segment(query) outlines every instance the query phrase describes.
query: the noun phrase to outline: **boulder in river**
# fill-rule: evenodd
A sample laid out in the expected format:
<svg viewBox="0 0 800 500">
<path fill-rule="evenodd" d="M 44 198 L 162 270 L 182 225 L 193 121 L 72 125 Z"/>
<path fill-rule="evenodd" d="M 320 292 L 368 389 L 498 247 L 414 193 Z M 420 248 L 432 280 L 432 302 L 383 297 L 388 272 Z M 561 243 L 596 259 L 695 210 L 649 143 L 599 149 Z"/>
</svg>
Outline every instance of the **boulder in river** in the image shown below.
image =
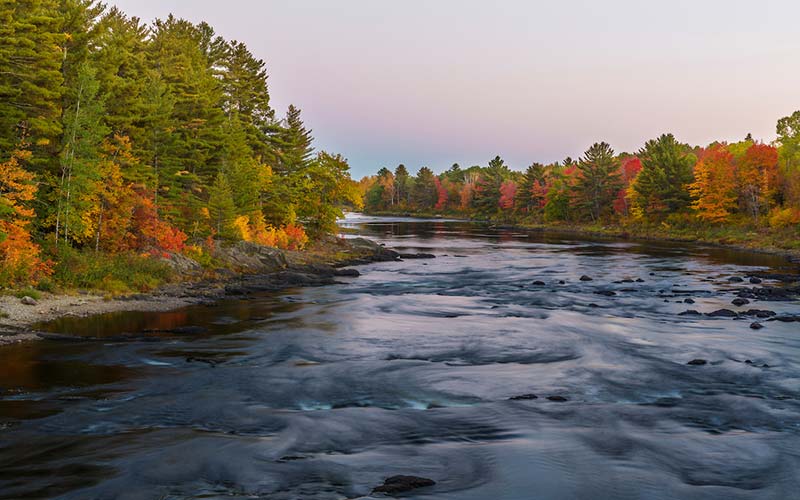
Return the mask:
<svg viewBox="0 0 800 500">
<path fill-rule="evenodd" d="M 582 275 L 579 279 L 581 280 L 579 281 L 593 281 L 593 278 L 590 277 L 586 275 Z"/>
<path fill-rule="evenodd" d="M 685 298 L 683 302 L 687 304 L 694 304 L 695 302 L 695 300 L 691 298 Z"/>
<path fill-rule="evenodd" d="M 738 316 L 738 314 L 730 309 L 719 309 L 710 313 L 706 313 L 707 316 L 712 317 L 725 317 L 734 318 Z"/>
<path fill-rule="evenodd" d="M 699 359 L 694 359 L 688 362 L 687 365 L 698 366 L 706 365 L 707 364 L 707 360 L 698 358 Z"/>
<path fill-rule="evenodd" d="M 728 281 L 732 283 L 744 282 L 743 278 L 737 276 L 733 276 L 733 277 L 728 278 Z"/>
<path fill-rule="evenodd" d="M 755 277 L 751 277 L 750 276 L 749 281 L 751 284 L 761 284 L 763 280 L 761 278 Z"/>
<path fill-rule="evenodd" d="M 742 306 L 750 303 L 749 299 L 739 297 L 739 298 L 734 299 L 732 302 L 733 305 L 738 306 Z"/>
<path fill-rule="evenodd" d="M 397 475 L 385 479 L 384 484 L 376 487 L 371 491 L 374 493 L 384 493 L 390 495 L 403 493 L 420 488 L 432 486 L 436 484 L 432 479 L 414 476 L 402 475 Z"/>
<path fill-rule="evenodd" d="M 537 280 L 532 283 L 532 284 L 536 286 L 542 286 L 546 285 L 545 281 Z"/>
<path fill-rule="evenodd" d="M 616 292 L 609 290 L 601 290 L 599 291 L 595 291 L 594 293 L 598 295 L 609 296 L 613 296 L 617 295 Z"/>
<path fill-rule="evenodd" d="M 681 316 L 700 316 L 701 314 L 699 311 L 695 310 L 687 310 L 680 313 L 678 314 Z"/>
<path fill-rule="evenodd" d="M 763 328 L 764 327 L 763 324 L 762 324 L 758 322 L 754 322 L 750 324 L 750 328 L 754 330 L 758 330 Z"/>
<path fill-rule="evenodd" d="M 569 400 L 565 397 L 558 395 L 554 395 L 546 397 L 549 401 L 558 402 L 565 402 Z"/>
</svg>

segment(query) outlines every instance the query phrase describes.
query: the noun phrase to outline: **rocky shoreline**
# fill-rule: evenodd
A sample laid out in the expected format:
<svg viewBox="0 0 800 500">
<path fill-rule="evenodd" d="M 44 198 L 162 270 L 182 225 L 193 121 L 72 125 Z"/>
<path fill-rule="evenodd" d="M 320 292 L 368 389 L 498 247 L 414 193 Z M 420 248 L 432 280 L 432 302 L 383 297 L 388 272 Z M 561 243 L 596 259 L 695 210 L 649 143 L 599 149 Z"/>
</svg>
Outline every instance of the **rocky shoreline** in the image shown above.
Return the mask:
<svg viewBox="0 0 800 500">
<path fill-rule="evenodd" d="M 11 296 L 0 297 L 0 310 L 5 314 L 0 319 L 0 345 L 47 338 L 51 335 L 36 331 L 34 325 L 67 316 L 86 317 L 104 313 L 128 311 L 167 311 L 194 304 L 212 303 L 223 299 L 263 292 L 277 291 L 290 288 L 335 284 L 338 277 L 357 277 L 360 273 L 353 266 L 383 261 L 392 261 L 404 258 L 431 258 L 426 254 L 401 254 L 364 238 L 339 239 L 331 237 L 321 245 L 306 252 L 291 252 L 244 242 L 240 242 L 219 248 L 216 256 L 228 266 L 217 270 L 213 278 L 197 279 L 202 266 L 184 256 L 172 256 L 169 263 L 187 280 L 169 284 L 152 292 L 112 298 L 93 293 L 83 293 L 75 295 L 47 294 L 36 300 L 26 300 Z"/>
</svg>

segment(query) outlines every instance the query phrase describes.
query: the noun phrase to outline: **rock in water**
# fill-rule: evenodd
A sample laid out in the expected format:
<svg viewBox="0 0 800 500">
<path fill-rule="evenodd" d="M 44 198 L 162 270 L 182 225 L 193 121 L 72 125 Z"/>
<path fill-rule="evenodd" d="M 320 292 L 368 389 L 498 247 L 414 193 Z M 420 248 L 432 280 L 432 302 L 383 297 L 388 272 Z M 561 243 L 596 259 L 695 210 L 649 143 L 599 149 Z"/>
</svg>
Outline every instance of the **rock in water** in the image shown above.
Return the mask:
<svg viewBox="0 0 800 500">
<path fill-rule="evenodd" d="M 544 286 L 546 283 L 540 280 L 537 280 L 532 283 L 532 284 L 536 286 Z"/>
<path fill-rule="evenodd" d="M 593 281 L 593 278 L 590 277 L 586 275 L 582 275 L 580 278 L 580 281 Z"/>
<path fill-rule="evenodd" d="M 22 297 L 21 302 L 22 304 L 27 305 L 34 306 L 38 304 L 38 302 L 33 298 L 29 296 L 26 296 Z"/>
<path fill-rule="evenodd" d="M 760 322 L 753 322 L 752 324 L 751 322 L 750 328 L 754 330 L 758 330 L 763 328 L 763 324 L 759 323 Z"/>
<path fill-rule="evenodd" d="M 548 396 L 547 398 L 549 401 L 558 402 L 564 402 L 568 401 L 568 399 L 562 396 L 556 395 L 552 396 Z"/>
<path fill-rule="evenodd" d="M 721 309 L 705 314 L 710 317 L 737 317 L 738 315 L 737 313 L 731 310 L 727 309 Z"/>
<path fill-rule="evenodd" d="M 534 394 L 522 394 L 524 395 L 520 395 L 514 396 L 509 398 L 509 400 L 529 400 L 538 399 L 538 396 Z"/>
<path fill-rule="evenodd" d="M 732 301 L 732 305 L 738 306 L 742 306 L 748 304 L 749 304 L 749 300 L 745 298 L 737 298 Z"/>
<path fill-rule="evenodd" d="M 415 476 L 397 475 L 385 479 L 384 484 L 373 489 L 372 493 L 384 493 L 390 495 L 407 492 L 415 489 L 432 486 L 436 484 L 434 480 Z"/>
<path fill-rule="evenodd" d="M 698 366 L 706 365 L 707 361 L 704 359 L 693 359 L 687 363 L 687 365 Z"/>
</svg>

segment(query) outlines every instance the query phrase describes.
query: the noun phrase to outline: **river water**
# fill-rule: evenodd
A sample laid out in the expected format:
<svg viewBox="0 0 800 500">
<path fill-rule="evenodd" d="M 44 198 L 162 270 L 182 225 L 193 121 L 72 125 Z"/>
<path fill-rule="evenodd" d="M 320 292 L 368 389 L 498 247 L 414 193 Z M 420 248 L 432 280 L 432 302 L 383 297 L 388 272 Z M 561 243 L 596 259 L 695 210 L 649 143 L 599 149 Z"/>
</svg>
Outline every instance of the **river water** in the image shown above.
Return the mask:
<svg viewBox="0 0 800 500">
<path fill-rule="evenodd" d="M 0 348 L 0 498 L 171 499 L 205 498 L 340 499 L 366 496 L 389 475 L 407 474 L 431 478 L 438 484 L 406 494 L 413 499 L 800 499 L 800 329 L 797 323 L 765 322 L 763 330 L 750 330 L 751 321 L 678 315 L 684 310 L 764 308 L 783 313 L 800 313 L 799 302 L 754 302 L 741 308 L 730 305 L 735 288 L 752 285 L 728 281 L 760 271 L 789 272 L 788 263 L 780 258 L 685 244 L 582 239 L 569 236 L 498 229 L 457 221 L 374 218 L 354 215 L 343 226 L 402 251 L 435 253 L 437 259 L 379 263 L 360 267 L 361 278 L 339 278 L 340 284 L 261 295 L 166 313 L 129 313 L 54 322 L 48 329 L 73 335 L 104 336 L 108 342 L 41 341 Z M 208 328 L 205 334 L 152 333 L 137 341 L 116 341 L 119 334 L 189 325 Z M 705 366 L 686 365 L 695 357 L 709 360 Z M 534 393 L 537 399 L 508 399 Z"/>
</svg>

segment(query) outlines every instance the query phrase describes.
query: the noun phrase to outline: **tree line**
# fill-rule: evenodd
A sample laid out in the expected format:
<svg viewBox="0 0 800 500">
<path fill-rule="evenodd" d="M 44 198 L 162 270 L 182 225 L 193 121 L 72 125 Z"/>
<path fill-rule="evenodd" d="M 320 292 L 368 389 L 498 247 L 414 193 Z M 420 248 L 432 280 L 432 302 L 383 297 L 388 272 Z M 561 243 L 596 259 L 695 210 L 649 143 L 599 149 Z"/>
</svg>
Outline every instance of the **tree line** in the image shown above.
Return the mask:
<svg viewBox="0 0 800 500">
<path fill-rule="evenodd" d="M 664 227 L 692 223 L 782 227 L 800 226 L 800 115 L 800 111 L 778 120 L 776 141 L 771 145 L 756 141 L 749 135 L 737 143 L 715 142 L 705 147 L 693 146 L 680 142 L 670 133 L 648 141 L 635 153 L 616 153 L 605 141 L 592 144 L 579 159 L 568 158 L 548 165 L 534 162 L 524 171 L 512 170 L 498 155 L 484 166 L 464 168 L 457 164 L 436 176 L 429 167 L 421 167 L 414 177 L 402 163 L 394 171 L 384 168 L 359 182 L 367 211 L 453 214 L 507 222 L 591 224 L 621 223 L 635 221 L 660 224 Z"/>
<path fill-rule="evenodd" d="M 90 249 L 97 252 L 178 252 L 204 241 L 211 245 L 214 238 L 244 239 L 287 248 L 301 248 L 312 235 L 333 231 L 342 203 L 360 204 L 358 186 L 350 179 L 348 162 L 340 155 L 312 149 L 313 134 L 303 123 L 300 109 L 291 105 L 283 118 L 271 107 L 266 64 L 239 41 L 223 39 L 206 23 L 196 24 L 171 16 L 149 24 L 93 0 L 0 0 L 0 159 L 0 284 L 26 283 L 48 275 L 62 248 Z"/>
</svg>

